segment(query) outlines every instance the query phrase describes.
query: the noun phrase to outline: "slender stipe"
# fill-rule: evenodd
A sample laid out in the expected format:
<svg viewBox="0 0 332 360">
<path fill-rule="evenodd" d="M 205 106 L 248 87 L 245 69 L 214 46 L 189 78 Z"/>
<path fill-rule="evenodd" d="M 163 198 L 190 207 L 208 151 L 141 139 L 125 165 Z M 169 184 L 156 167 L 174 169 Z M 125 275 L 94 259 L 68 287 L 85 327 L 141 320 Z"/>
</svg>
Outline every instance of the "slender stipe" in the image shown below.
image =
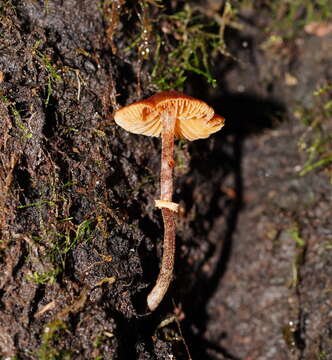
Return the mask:
<svg viewBox="0 0 332 360">
<path fill-rule="evenodd" d="M 154 287 L 147 297 L 147 303 L 150 310 L 152 311 L 156 309 L 162 300 L 167 291 L 173 276 L 175 245 L 175 212 L 167 208 L 162 208 L 162 213 L 164 225 L 164 237 L 162 262 L 160 272 Z M 173 158 L 174 150 L 174 137 L 176 118 L 176 110 L 175 113 L 166 110 L 161 114 L 162 128 L 161 136 L 162 140 L 162 155 L 160 181 L 161 196 L 160 200 L 171 202 L 173 193 L 173 172 L 174 162 Z"/>
</svg>

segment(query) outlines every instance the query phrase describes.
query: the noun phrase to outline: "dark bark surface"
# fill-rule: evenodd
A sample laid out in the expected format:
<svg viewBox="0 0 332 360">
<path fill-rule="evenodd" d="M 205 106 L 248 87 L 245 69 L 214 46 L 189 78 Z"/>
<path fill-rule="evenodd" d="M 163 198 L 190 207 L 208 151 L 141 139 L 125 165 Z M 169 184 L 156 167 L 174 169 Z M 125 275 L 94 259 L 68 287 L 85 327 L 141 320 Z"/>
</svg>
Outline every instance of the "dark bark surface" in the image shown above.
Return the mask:
<svg viewBox="0 0 332 360">
<path fill-rule="evenodd" d="M 311 109 L 315 107 L 314 90 L 332 82 L 332 33 L 320 36 L 303 32 L 295 39 L 270 43 L 262 29 L 265 24 L 259 13 L 245 13 L 245 29 L 228 31 L 226 39 L 234 58 L 219 56 L 214 70 L 218 85 L 214 90 L 196 76 L 189 77 L 185 92 L 207 102 L 226 118 L 225 128 L 207 140 L 176 144 L 174 200 L 183 207 L 177 225 L 175 278 L 161 306 L 152 314 L 147 313 L 146 298 L 157 278 L 162 252 L 163 226 L 160 211 L 154 207 L 154 199 L 159 198 L 160 140 L 127 133 L 114 124 L 112 113 L 117 107 L 138 99 L 139 86 L 144 96 L 150 95 L 153 88 L 143 70 L 140 87 L 135 74 L 139 66 L 125 51 L 126 26 L 137 20 L 124 14 L 112 43 L 107 36 L 107 24 L 102 9 L 104 2 L 84 0 L 13 1 L 0 2 L 0 136 L 0 232 L 0 359 L 189 359 L 188 349 L 193 359 L 239 359 L 243 360 L 332 359 L 331 293 L 332 285 L 331 168 L 319 168 L 299 177 L 307 155 L 299 150 L 299 142 L 309 130 L 298 118 L 297 108 Z M 331 133 L 331 116 L 321 125 L 325 133 Z"/>
</svg>

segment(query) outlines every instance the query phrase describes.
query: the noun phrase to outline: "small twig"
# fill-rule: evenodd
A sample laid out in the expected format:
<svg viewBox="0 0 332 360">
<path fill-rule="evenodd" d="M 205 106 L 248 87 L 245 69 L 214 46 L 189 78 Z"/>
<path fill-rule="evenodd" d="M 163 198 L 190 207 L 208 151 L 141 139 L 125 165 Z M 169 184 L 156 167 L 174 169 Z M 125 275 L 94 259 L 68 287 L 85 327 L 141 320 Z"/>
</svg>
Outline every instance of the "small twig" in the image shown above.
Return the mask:
<svg viewBox="0 0 332 360">
<path fill-rule="evenodd" d="M 181 338 L 185 348 L 188 356 L 188 360 L 192 360 L 191 354 L 189 348 L 189 347 L 183 335 L 179 319 L 179 314 L 175 310 L 176 315 L 174 319 L 175 323 L 176 322 Z M 175 304 L 174 299 L 172 299 L 173 304 L 174 308 L 179 309 Z"/>
</svg>

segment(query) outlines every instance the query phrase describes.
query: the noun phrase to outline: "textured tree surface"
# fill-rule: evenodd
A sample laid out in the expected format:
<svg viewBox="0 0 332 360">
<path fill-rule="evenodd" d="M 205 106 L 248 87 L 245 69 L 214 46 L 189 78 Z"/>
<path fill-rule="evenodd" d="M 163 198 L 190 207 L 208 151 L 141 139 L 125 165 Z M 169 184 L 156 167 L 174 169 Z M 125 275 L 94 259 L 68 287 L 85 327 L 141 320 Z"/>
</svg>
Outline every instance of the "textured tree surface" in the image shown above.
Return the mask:
<svg viewBox="0 0 332 360">
<path fill-rule="evenodd" d="M 331 295 L 332 283 L 331 168 L 320 167 L 300 177 L 299 173 L 308 155 L 298 146 L 311 130 L 299 118 L 298 108 L 315 111 L 316 101 L 315 89 L 332 83 L 332 34 L 309 28 L 292 39 L 271 42 L 263 31 L 266 14 L 244 9 L 242 30 L 231 29 L 225 36 L 232 56 L 219 56 L 213 68 L 218 87 L 213 88 L 197 75 L 190 76 L 185 86 L 186 92 L 207 102 L 226 119 L 225 128 L 207 140 L 176 144 L 174 198 L 182 208 L 177 224 L 176 259 L 174 279 L 162 304 L 152 315 L 147 312 L 146 297 L 157 278 L 162 252 L 163 224 L 160 211 L 154 207 L 154 199 L 159 199 L 160 140 L 128 133 L 115 125 L 112 113 L 118 107 L 152 94 L 148 64 L 136 80 L 142 60 L 133 61 L 132 48 L 125 49 L 128 25 L 139 20 L 124 13 L 118 23 L 113 12 L 114 30 L 105 17 L 105 7 L 112 8 L 112 4 L 95 0 L 4 1 L 0 5 L 0 290 L 0 359 L 189 359 L 238 359 L 245 360 L 332 359 Z M 331 116 L 320 125 L 326 134 L 331 133 Z M 181 6 L 181 2 L 173 1 L 169 7 Z M 211 12 L 218 2 L 210 0 Z M 138 4 L 126 2 L 128 8 Z"/>
</svg>

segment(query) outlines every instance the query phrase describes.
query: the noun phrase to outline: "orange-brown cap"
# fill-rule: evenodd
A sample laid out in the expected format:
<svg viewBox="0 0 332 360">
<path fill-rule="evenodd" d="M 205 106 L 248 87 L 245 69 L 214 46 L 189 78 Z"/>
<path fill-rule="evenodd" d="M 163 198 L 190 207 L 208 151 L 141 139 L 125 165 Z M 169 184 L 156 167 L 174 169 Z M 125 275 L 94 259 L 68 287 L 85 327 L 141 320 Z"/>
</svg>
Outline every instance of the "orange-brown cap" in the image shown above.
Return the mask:
<svg viewBox="0 0 332 360">
<path fill-rule="evenodd" d="M 124 107 L 115 112 L 114 119 L 117 124 L 126 130 L 133 133 L 154 136 L 159 136 L 162 128 L 161 119 L 161 114 L 165 111 L 174 112 L 176 116 L 175 136 L 179 138 L 185 138 L 189 140 L 194 140 L 208 137 L 222 128 L 224 124 L 224 118 L 215 114 L 212 108 L 202 101 L 176 91 L 165 91 L 156 94 L 146 99 Z"/>
</svg>

